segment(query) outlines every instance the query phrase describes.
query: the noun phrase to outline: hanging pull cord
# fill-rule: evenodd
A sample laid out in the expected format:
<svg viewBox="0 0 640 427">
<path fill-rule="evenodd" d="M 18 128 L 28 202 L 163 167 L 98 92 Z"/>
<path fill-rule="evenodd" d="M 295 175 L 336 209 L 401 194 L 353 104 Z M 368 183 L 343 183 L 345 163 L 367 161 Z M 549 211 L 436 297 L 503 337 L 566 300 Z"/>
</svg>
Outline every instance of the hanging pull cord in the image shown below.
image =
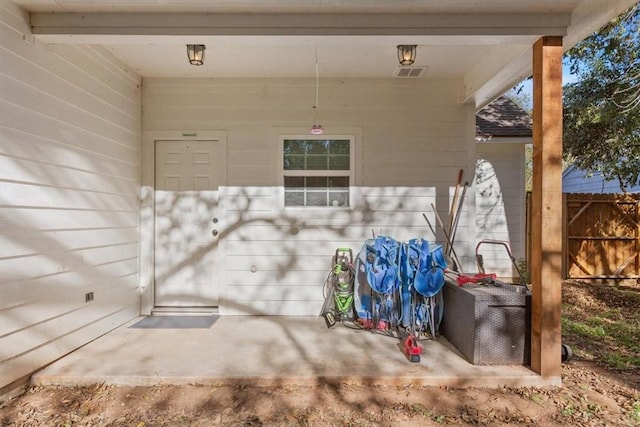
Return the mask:
<svg viewBox="0 0 640 427">
<path fill-rule="evenodd" d="M 319 73 L 317 55 L 317 51 L 316 53 L 316 60 L 315 64 L 316 74 L 316 96 L 314 108 L 314 119 L 313 123 L 317 125 L 317 115 L 319 107 Z"/>
<path fill-rule="evenodd" d="M 324 130 L 321 125 L 317 122 L 319 106 L 319 67 L 318 62 L 317 47 L 316 50 L 316 59 L 315 63 L 316 69 L 316 94 L 315 105 L 313 106 L 314 112 L 314 117 L 313 124 L 310 130 L 311 134 L 318 135 L 323 134 Z"/>
</svg>

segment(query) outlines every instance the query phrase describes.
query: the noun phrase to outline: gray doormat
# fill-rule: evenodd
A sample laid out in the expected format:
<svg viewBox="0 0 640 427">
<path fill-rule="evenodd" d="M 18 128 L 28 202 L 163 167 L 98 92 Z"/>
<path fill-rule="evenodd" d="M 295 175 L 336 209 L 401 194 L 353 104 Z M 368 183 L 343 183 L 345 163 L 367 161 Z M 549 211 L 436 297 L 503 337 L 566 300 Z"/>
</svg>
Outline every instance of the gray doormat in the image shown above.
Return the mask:
<svg viewBox="0 0 640 427">
<path fill-rule="evenodd" d="M 165 316 L 147 316 L 129 327 L 132 328 L 163 329 L 208 329 L 218 320 L 219 316 L 215 315 L 199 316 L 193 316 L 187 315 L 183 316 L 173 315 L 169 315 Z"/>
</svg>

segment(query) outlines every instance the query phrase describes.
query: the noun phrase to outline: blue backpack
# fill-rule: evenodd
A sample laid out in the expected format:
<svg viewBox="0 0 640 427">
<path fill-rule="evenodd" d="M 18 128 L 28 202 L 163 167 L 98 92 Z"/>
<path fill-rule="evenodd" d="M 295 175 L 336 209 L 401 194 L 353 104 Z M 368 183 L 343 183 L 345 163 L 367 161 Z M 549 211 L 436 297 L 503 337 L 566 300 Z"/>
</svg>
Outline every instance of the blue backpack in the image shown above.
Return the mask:
<svg viewBox="0 0 640 427">
<path fill-rule="evenodd" d="M 366 248 L 367 252 L 365 265 L 367 281 L 370 287 L 376 292 L 383 294 L 389 294 L 397 290 L 399 283 L 399 267 L 401 248 L 401 244 L 392 238 L 385 236 L 379 236 L 375 238 L 373 246 L 369 245 Z"/>
<path fill-rule="evenodd" d="M 437 245 L 431 250 L 428 241 L 421 239 L 411 239 L 408 243 L 407 248 L 406 261 L 407 265 L 406 268 L 408 276 L 413 277 L 412 284 L 414 289 L 420 294 L 426 297 L 430 297 L 434 296 L 441 290 L 444 285 L 444 271 L 446 264 L 441 246 Z"/>
</svg>

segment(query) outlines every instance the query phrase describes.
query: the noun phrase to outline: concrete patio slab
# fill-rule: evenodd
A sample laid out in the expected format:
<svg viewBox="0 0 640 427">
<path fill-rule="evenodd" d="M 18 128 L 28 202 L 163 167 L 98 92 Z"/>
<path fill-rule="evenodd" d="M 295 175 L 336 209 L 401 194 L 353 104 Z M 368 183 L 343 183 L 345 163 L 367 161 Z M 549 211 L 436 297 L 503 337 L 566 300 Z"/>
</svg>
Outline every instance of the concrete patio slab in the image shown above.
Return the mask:
<svg viewBox="0 0 640 427">
<path fill-rule="evenodd" d="M 151 329 L 130 327 L 142 318 L 135 319 L 73 352 L 34 374 L 31 380 L 33 385 L 88 385 L 98 383 L 120 385 L 199 384 L 220 384 L 232 382 L 243 382 L 259 385 L 345 383 L 469 387 L 536 386 L 561 385 L 561 378 L 543 378 L 524 366 L 473 366 L 444 338 L 421 341 L 424 350 L 420 363 L 413 363 L 407 360 L 398 339 L 341 325 L 329 330 L 321 317 L 257 316 L 226 316 L 218 319 L 210 328 L 178 329 Z"/>
</svg>

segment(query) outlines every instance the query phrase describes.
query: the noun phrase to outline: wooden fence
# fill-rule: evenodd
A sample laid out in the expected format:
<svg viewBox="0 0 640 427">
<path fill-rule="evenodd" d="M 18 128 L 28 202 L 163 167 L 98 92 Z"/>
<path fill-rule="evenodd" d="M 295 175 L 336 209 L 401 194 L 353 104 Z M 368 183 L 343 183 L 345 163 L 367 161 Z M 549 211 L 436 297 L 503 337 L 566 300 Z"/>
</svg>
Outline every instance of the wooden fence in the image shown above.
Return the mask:
<svg viewBox="0 0 640 427">
<path fill-rule="evenodd" d="M 565 278 L 578 279 L 640 279 L 640 195 L 600 194 L 565 194 L 564 198 L 563 257 L 564 262 L 563 269 Z"/>
</svg>

